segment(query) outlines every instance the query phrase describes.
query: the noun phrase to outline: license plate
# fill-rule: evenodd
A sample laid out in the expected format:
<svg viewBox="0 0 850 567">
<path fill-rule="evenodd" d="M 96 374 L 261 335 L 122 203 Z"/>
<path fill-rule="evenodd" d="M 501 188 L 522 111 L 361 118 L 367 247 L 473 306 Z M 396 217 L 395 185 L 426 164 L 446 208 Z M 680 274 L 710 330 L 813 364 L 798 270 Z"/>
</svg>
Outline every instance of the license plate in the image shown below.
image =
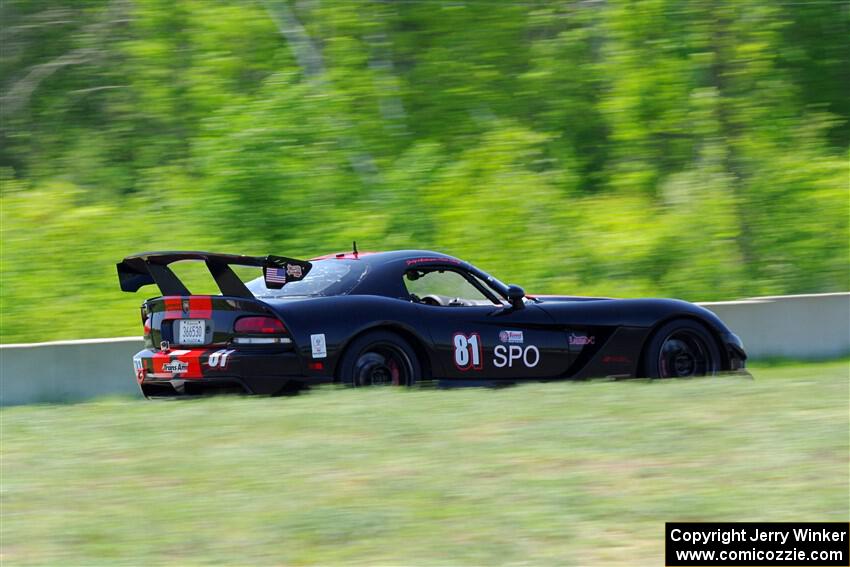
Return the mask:
<svg viewBox="0 0 850 567">
<path fill-rule="evenodd" d="M 205 344 L 206 324 L 205 320 L 194 320 L 188 319 L 178 321 L 178 327 L 177 340 L 178 344 L 189 345 Z"/>
</svg>

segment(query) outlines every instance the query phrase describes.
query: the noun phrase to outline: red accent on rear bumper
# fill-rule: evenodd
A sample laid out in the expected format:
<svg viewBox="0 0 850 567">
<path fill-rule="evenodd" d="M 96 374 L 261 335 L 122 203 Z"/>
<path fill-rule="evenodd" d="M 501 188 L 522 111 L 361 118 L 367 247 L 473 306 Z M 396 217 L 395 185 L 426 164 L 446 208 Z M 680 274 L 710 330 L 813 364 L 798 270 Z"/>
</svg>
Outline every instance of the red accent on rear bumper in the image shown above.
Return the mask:
<svg viewBox="0 0 850 567">
<path fill-rule="evenodd" d="M 152 358 L 153 368 L 153 373 L 150 377 L 161 379 L 170 379 L 177 378 L 192 379 L 203 378 L 202 365 L 202 357 L 212 352 L 208 349 L 174 349 L 166 351 L 162 351 L 154 354 Z M 163 369 L 163 366 L 174 361 L 185 362 L 188 366 L 185 372 L 175 373 Z M 179 352 L 182 354 L 172 355 L 171 352 Z"/>
<path fill-rule="evenodd" d="M 170 361 L 170 356 L 166 353 L 169 351 L 161 351 L 153 354 L 151 359 L 152 363 L 152 372 L 155 374 L 160 374 L 164 376 L 162 366 Z M 172 373 L 168 373 L 168 377 L 170 377 Z"/>
</svg>

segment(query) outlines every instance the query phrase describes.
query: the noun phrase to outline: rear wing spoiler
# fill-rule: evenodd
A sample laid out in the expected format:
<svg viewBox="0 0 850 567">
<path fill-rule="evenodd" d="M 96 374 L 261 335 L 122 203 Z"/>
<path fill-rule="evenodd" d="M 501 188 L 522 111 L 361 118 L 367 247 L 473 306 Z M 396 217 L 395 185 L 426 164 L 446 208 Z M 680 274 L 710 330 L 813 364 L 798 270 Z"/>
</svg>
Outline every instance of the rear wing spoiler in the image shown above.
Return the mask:
<svg viewBox="0 0 850 567">
<path fill-rule="evenodd" d="M 192 294 L 168 266 L 173 262 L 191 260 L 205 262 L 222 295 L 246 298 L 254 298 L 252 294 L 230 266 L 234 265 L 262 267 L 266 286 L 271 289 L 279 289 L 289 282 L 302 280 L 309 272 L 312 267 L 310 262 L 279 256 L 250 256 L 187 251 L 164 251 L 142 253 L 126 257 L 116 265 L 121 291 L 134 292 L 146 285 L 156 284 L 163 295 L 190 295 Z"/>
</svg>

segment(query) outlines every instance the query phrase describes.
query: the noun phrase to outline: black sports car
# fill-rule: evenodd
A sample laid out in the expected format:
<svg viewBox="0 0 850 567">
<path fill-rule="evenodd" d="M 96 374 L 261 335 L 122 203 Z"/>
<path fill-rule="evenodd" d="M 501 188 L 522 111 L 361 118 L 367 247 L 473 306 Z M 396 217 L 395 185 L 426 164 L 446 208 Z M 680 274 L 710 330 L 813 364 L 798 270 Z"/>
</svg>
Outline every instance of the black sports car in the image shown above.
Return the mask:
<svg viewBox="0 0 850 567">
<path fill-rule="evenodd" d="M 134 356 L 135 374 L 145 396 L 191 395 L 223 390 L 272 395 L 319 382 L 353 385 L 410 385 L 429 379 L 444 385 L 497 384 L 593 377 L 691 377 L 744 369 L 746 356 L 740 340 L 712 312 L 684 301 L 664 299 L 624 299 L 528 295 L 518 286 L 506 285 L 465 261 L 432 251 L 354 252 L 301 260 L 277 256 L 256 257 L 198 252 L 153 252 L 129 256 L 117 265 L 121 290 L 133 292 L 148 284 L 156 284 L 163 295 L 144 301 L 141 310 L 146 348 Z M 222 295 L 193 295 L 168 266 L 185 260 L 204 261 Z M 262 267 L 263 276 L 243 283 L 231 265 Z"/>
</svg>

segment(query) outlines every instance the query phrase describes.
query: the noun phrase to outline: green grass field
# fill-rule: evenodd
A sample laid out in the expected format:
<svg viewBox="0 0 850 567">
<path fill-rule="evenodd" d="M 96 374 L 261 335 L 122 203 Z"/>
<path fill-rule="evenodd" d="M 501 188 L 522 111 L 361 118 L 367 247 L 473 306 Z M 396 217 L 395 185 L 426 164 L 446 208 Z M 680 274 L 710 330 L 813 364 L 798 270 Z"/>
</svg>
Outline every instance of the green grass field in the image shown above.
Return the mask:
<svg viewBox="0 0 850 567">
<path fill-rule="evenodd" d="M 663 565 L 663 526 L 669 520 L 833 520 L 848 520 L 848 416 L 850 363 L 843 361 L 806 365 L 754 368 L 755 380 L 731 377 L 685 381 L 592 382 L 541 384 L 498 390 L 320 390 L 292 398 L 219 398 L 193 401 L 147 402 L 116 399 L 72 405 L 16 407 L 2 410 L 2 565 L 199 564 L 280 565 L 484 565 L 507 564 L 574 565 Z"/>
</svg>

